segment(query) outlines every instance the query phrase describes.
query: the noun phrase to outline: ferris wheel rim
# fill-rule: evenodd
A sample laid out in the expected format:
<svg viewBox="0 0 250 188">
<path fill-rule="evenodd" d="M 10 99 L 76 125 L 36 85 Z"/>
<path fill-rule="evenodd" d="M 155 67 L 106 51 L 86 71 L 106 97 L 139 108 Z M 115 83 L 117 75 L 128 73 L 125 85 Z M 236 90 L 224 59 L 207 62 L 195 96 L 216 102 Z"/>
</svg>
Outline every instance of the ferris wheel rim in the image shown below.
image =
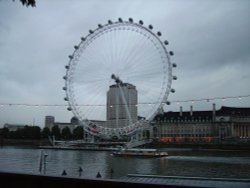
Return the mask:
<svg viewBox="0 0 250 188">
<path fill-rule="evenodd" d="M 74 63 L 79 59 L 76 59 L 80 56 L 79 52 L 79 48 L 80 48 L 82 44 L 87 44 L 83 47 L 87 48 L 89 44 L 97 38 L 104 34 L 105 32 L 109 32 L 118 28 L 118 30 L 120 26 L 125 27 L 123 28 L 124 30 L 126 26 L 131 26 L 136 29 L 141 29 L 141 31 L 146 31 L 147 34 L 149 34 L 155 38 L 158 42 L 158 43 L 166 56 L 168 65 L 168 69 L 167 82 L 165 90 L 162 92 L 164 93 L 160 103 L 159 108 L 163 107 L 167 102 L 167 98 L 170 92 L 172 81 L 172 65 L 170 60 L 170 56 L 164 44 L 156 34 L 149 29 L 140 24 L 132 22 L 126 21 L 121 22 L 117 22 L 109 23 L 102 26 L 92 31 L 90 29 L 90 33 L 84 38 L 81 38 L 81 42 L 76 46 L 74 51 L 72 55 L 70 55 L 70 59 L 66 69 L 67 69 L 66 74 L 67 79 L 65 79 L 65 86 L 66 96 L 70 110 L 72 110 L 74 115 L 79 118 L 79 119 L 83 124 L 84 128 L 89 128 L 89 124 L 91 121 L 84 118 L 81 118 L 81 115 L 77 109 L 76 104 L 74 100 L 74 97 L 71 96 L 73 91 L 70 87 L 70 78 L 72 74 L 70 67 L 74 65 Z M 138 119 L 138 121 L 124 128 L 106 128 L 102 126 L 97 125 L 96 127 L 100 129 L 100 133 L 101 132 L 108 130 L 113 130 L 114 132 L 121 131 L 125 130 L 126 134 L 127 129 L 132 129 L 140 122 Z M 148 120 L 152 120 L 158 112 L 156 111 L 155 111 Z"/>
</svg>

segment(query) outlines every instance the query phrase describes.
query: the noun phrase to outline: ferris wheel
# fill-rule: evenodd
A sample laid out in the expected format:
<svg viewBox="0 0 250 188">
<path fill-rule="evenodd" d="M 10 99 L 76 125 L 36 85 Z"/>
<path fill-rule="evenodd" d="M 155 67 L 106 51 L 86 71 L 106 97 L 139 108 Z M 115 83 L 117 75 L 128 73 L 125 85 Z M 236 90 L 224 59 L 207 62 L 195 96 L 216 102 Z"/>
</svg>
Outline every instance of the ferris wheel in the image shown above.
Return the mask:
<svg viewBox="0 0 250 188">
<path fill-rule="evenodd" d="M 107 138 L 111 136 L 129 135 L 149 124 L 164 106 L 171 103 L 167 99 L 170 92 L 176 92 L 171 87 L 172 81 L 178 78 L 172 75 L 172 68 L 177 66 L 175 63 L 171 63 L 170 57 L 174 53 L 171 51 L 167 51 L 166 46 L 169 44 L 167 40 L 161 40 L 161 32 L 153 32 L 153 25 L 146 27 L 141 19 L 137 24 L 131 17 L 126 21 L 120 18 L 114 22 L 110 20 L 104 25 L 98 24 L 98 28 L 94 30 L 90 30 L 86 36 L 81 38 L 80 44 L 74 46 L 74 52 L 69 57 L 69 63 L 65 66 L 66 70 L 66 75 L 64 76 L 65 84 L 63 88 L 66 92 L 66 96 L 63 100 L 68 101 L 68 110 L 73 112 L 83 126 L 85 131 L 93 135 Z"/>
</svg>

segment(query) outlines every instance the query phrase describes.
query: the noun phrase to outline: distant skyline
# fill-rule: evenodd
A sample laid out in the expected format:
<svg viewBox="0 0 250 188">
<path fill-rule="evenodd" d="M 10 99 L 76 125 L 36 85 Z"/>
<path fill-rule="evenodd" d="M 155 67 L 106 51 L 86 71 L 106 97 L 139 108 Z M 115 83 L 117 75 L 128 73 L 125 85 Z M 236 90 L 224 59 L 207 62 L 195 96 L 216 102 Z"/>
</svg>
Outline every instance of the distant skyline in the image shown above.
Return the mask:
<svg viewBox="0 0 250 188">
<path fill-rule="evenodd" d="M 177 75 L 178 80 L 171 83 L 176 92 L 169 95 L 169 101 L 182 101 L 193 99 L 221 98 L 231 96 L 244 96 L 250 94 L 250 10 L 250 1 L 245 0 L 237 1 L 232 0 L 210 1 L 188 0 L 133 0 L 109 0 L 105 1 L 97 0 L 76 1 L 62 0 L 48 1 L 50 0 L 37 1 L 35 8 L 22 6 L 20 2 L 0 1 L 0 104 L 56 104 L 67 105 L 63 99 L 66 93 L 62 90 L 65 81 L 61 78 L 65 75 L 65 66 L 68 62 L 68 55 L 73 52 L 73 46 L 79 43 L 81 37 L 87 35 L 90 29 L 95 29 L 99 23 L 104 25 L 109 20 L 116 20 L 120 17 L 126 20 L 131 17 L 137 22 L 142 19 L 146 25 L 153 24 L 155 31 L 161 31 L 163 39 L 167 39 L 169 43 L 168 49 L 173 50 L 175 54 L 171 60 L 177 64 L 177 68 L 173 70 L 173 75 Z M 25 124 L 36 124 L 43 128 L 46 115 L 56 116 L 54 121 L 69 122 L 73 114 L 66 110 L 67 106 L 53 107 L 0 106 L 0 128 L 6 123 Z M 216 103 L 216 110 L 222 106 L 239 107 L 250 107 L 250 97 L 239 99 L 216 100 L 175 103 L 165 107 L 164 111 L 177 111 L 181 105 L 184 111 L 189 110 L 191 104 L 194 110 L 212 110 L 212 103 Z"/>
</svg>

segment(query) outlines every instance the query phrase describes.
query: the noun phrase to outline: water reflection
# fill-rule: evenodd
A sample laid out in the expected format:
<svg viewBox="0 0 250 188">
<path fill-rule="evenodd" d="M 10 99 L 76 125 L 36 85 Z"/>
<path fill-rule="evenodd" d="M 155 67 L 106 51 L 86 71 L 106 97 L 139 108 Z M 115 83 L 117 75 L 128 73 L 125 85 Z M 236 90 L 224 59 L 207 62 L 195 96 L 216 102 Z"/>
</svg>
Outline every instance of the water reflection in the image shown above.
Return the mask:
<svg viewBox="0 0 250 188">
<path fill-rule="evenodd" d="M 83 171 L 82 173 L 82 177 L 85 177 L 92 178 L 96 176 L 97 172 L 101 172 L 101 175 L 106 173 L 106 169 L 107 167 L 106 163 L 108 152 L 84 151 L 60 150 L 46 150 L 49 156 L 48 156 L 47 160 L 48 164 L 47 167 L 48 173 L 50 173 L 56 175 L 60 174 L 64 170 L 67 172 L 68 176 L 78 176 L 79 174 L 79 167 L 81 167 Z"/>
<path fill-rule="evenodd" d="M 215 152 L 201 151 L 197 152 L 190 150 L 178 150 L 174 149 L 169 151 L 169 157 L 160 158 L 146 159 L 127 157 L 116 157 L 111 155 L 111 152 L 101 151 L 87 151 L 65 150 L 44 150 L 48 155 L 46 168 L 47 170 L 46 175 L 56 175 L 61 176 L 64 169 L 67 173 L 67 176 L 75 177 L 79 177 L 79 166 L 83 169 L 81 177 L 95 178 L 99 171 L 103 179 L 104 178 L 110 178 L 112 174 L 113 178 L 119 178 L 128 174 L 133 174 L 137 173 L 144 174 L 167 175 L 174 176 L 189 176 L 208 177 L 241 178 L 250 178 L 250 160 L 249 153 L 243 152 Z M 39 174 L 39 162 L 41 150 L 37 149 L 29 149 L 10 147 L 5 147 L 0 150 L 0 171 L 13 171 L 30 173 L 35 174 Z M 112 168 L 113 174 L 110 173 Z"/>
</svg>

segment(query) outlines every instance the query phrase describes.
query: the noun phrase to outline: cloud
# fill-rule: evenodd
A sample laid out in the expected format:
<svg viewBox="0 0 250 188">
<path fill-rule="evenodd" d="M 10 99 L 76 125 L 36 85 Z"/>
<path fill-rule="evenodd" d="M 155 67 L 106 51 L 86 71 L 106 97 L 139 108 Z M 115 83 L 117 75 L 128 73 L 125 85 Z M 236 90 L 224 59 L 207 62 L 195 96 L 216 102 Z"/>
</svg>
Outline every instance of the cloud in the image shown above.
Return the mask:
<svg viewBox="0 0 250 188">
<path fill-rule="evenodd" d="M 141 18 L 146 26 L 152 23 L 154 32 L 161 31 L 162 35 L 161 39 L 169 41 L 168 50 L 173 50 L 176 54 L 170 59 L 179 66 L 173 70 L 173 74 L 178 76 L 178 80 L 173 82 L 172 87 L 176 89 L 176 93 L 169 96 L 169 101 L 222 96 L 242 95 L 250 93 L 249 87 L 250 57 L 249 51 L 250 47 L 250 1 L 243 1 L 189 1 L 164 1 L 160 0 L 156 1 L 127 0 L 117 1 L 113 0 L 103 1 L 98 0 L 94 1 L 37 1 L 37 8 L 27 8 L 16 2 L 8 1 L 1 1 L 0 12 L 0 103 L 32 103 L 67 104 L 63 99 L 65 95 L 62 89 L 64 82 L 62 78 L 66 72 L 64 67 L 68 62 L 68 55 L 72 54 L 74 50 L 73 46 L 79 43 L 82 36 L 86 36 L 90 29 L 95 29 L 99 23 L 104 25 L 109 19 L 116 20 L 120 17 L 127 20 L 131 16 L 137 23 Z M 43 126 L 45 115 L 55 115 L 58 121 L 67 121 L 73 113 L 66 111 L 66 107 L 54 108 L 37 108 L 32 110 L 13 106 L 9 108 L 0 106 L 0 126 L 6 123 L 31 122 L 34 117 L 38 125 Z M 223 103 L 216 101 L 217 105 L 250 106 L 249 98 L 243 102 L 233 100 Z M 210 103 L 196 103 L 194 109 L 210 109 Z M 168 110 L 175 110 L 179 108 L 173 104 L 168 106 Z M 89 72 L 97 67 L 88 67 Z M 102 74 L 103 70 L 99 70 L 98 74 Z M 191 104 L 185 104 L 186 108 Z"/>
</svg>

